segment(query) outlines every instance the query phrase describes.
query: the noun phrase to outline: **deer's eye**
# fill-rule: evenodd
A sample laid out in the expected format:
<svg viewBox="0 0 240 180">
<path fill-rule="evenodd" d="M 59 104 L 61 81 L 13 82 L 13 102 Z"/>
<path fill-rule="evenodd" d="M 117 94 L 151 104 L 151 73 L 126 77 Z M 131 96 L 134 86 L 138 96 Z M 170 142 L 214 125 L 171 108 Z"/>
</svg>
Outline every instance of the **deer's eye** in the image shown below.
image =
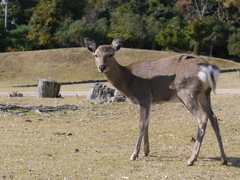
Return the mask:
<svg viewBox="0 0 240 180">
<path fill-rule="evenodd" d="M 109 54 L 109 57 L 112 57 L 113 55 L 114 54 Z"/>
<path fill-rule="evenodd" d="M 96 54 L 93 56 L 98 57 Z"/>
</svg>

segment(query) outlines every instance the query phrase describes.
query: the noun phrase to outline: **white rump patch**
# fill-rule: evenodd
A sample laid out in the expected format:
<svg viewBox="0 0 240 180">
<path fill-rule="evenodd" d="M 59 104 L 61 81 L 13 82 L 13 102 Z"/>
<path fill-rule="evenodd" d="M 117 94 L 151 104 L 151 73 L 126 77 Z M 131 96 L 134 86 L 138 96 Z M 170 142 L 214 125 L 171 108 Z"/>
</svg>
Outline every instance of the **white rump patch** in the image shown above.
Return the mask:
<svg viewBox="0 0 240 180">
<path fill-rule="evenodd" d="M 201 67 L 201 71 L 199 71 L 198 76 L 199 77 L 201 81 L 206 83 L 208 80 L 207 79 L 207 75 L 205 70 L 203 69 L 206 67 Z"/>
<path fill-rule="evenodd" d="M 218 79 L 220 73 L 219 69 L 215 68 L 213 67 L 215 66 L 209 65 L 200 65 L 201 69 L 198 73 L 198 76 L 200 80 L 204 83 L 204 88 L 206 88 L 210 87 L 213 91 L 215 94 L 216 83 Z"/>
</svg>

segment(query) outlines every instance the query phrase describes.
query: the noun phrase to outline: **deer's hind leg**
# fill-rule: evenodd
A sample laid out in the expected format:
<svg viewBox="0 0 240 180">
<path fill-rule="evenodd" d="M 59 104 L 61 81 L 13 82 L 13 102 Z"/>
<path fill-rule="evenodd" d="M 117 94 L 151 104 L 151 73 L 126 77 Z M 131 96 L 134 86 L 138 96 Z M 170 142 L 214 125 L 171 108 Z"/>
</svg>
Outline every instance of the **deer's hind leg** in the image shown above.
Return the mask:
<svg viewBox="0 0 240 180">
<path fill-rule="evenodd" d="M 144 132 L 144 156 L 147 157 L 148 156 L 150 151 L 149 143 L 148 130 L 148 126 L 149 126 L 148 124 Z"/>
<path fill-rule="evenodd" d="M 221 135 L 220 130 L 218 123 L 218 119 L 217 118 L 213 112 L 211 106 L 211 102 L 210 95 L 211 89 L 207 89 L 205 93 L 205 96 L 199 101 L 204 110 L 207 114 L 210 120 L 211 124 L 212 127 L 214 131 L 217 138 L 220 150 L 221 156 L 221 164 L 223 165 L 227 165 L 227 158 L 224 151 Z"/>
<path fill-rule="evenodd" d="M 187 164 L 187 166 L 189 166 L 193 165 L 195 161 L 197 161 L 202 141 L 205 134 L 207 123 L 208 117 L 206 113 L 198 102 L 197 99 L 197 95 L 189 92 L 188 90 L 181 90 L 178 92 L 178 96 L 183 103 L 192 114 L 197 118 L 198 124 L 198 131 L 196 140 L 192 153 L 192 155 Z"/>
</svg>

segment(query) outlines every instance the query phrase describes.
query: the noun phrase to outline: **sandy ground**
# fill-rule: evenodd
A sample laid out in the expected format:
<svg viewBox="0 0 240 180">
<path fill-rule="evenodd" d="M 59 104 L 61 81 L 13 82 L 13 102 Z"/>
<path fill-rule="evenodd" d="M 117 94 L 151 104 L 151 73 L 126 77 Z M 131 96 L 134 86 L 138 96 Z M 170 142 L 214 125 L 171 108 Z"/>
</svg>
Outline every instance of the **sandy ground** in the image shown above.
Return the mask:
<svg viewBox="0 0 240 180">
<path fill-rule="evenodd" d="M 83 96 L 87 95 L 86 96 L 88 95 L 88 91 L 60 91 L 61 96 Z M 24 95 L 22 96 L 37 96 L 37 92 L 21 92 L 20 93 Z M 7 96 L 12 92 L 0 92 L 0 96 Z"/>
<path fill-rule="evenodd" d="M 231 94 L 234 93 L 232 94 L 236 93 L 240 93 L 240 89 L 216 89 L 216 93 L 229 93 Z"/>
<path fill-rule="evenodd" d="M 89 91 L 60 91 L 60 94 L 63 96 L 87 96 Z M 227 94 L 231 94 L 240 93 L 240 89 L 216 89 L 216 94 L 225 94 L 223 93 Z M 22 92 L 23 96 L 37 96 L 37 92 Z M 7 96 L 12 92 L 0 92 L 0 96 Z"/>
</svg>

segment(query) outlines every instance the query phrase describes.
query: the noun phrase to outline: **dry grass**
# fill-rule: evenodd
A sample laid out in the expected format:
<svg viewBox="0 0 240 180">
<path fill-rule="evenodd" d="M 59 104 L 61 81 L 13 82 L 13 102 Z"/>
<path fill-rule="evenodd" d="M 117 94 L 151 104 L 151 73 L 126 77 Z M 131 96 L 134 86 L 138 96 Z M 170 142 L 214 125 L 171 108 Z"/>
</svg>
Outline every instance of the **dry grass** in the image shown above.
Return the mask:
<svg viewBox="0 0 240 180">
<path fill-rule="evenodd" d="M 51 77 L 55 80 L 59 82 L 79 81 L 83 80 L 96 79 L 106 79 L 103 75 L 96 70 L 96 68 L 93 55 L 85 48 L 69 48 L 67 49 L 59 49 L 36 51 L 18 52 L 4 53 L 0 53 L 0 87 L 4 87 L 18 85 L 37 84 L 38 78 Z M 123 65 L 127 65 L 133 62 L 143 60 L 152 60 L 161 58 L 177 54 L 178 53 L 156 51 L 144 50 L 122 48 L 119 52 L 116 53 L 116 59 Z M 204 57 L 210 62 L 217 65 L 220 69 L 236 68 L 240 68 L 240 63 L 236 63 L 232 61 L 225 60 L 214 58 Z"/>
<path fill-rule="evenodd" d="M 223 139 L 224 147 L 229 158 L 229 166 L 220 166 L 220 155 L 216 138 L 209 123 L 200 153 L 200 157 L 193 167 L 185 167 L 190 156 L 193 145 L 191 138 L 196 136 L 197 130 L 197 123 L 195 119 L 182 104 L 152 105 L 150 128 L 150 157 L 140 157 L 135 161 L 128 161 L 133 150 L 138 132 L 138 107 L 128 103 L 97 104 L 93 101 L 87 100 L 86 97 L 67 96 L 62 99 L 39 99 L 35 97 L 9 98 L 5 96 L 0 96 L 0 103 L 18 104 L 22 106 L 45 105 L 56 106 L 66 104 L 73 104 L 83 108 L 75 111 L 67 110 L 56 112 L 39 114 L 35 112 L 24 113 L 8 116 L 9 112 L 0 112 L 0 179 L 57 179 L 61 180 L 66 179 L 70 180 L 81 179 L 137 179 L 151 179 L 155 180 L 164 179 L 189 179 L 234 180 L 240 178 L 240 153 L 239 149 L 240 143 L 240 94 L 218 94 L 212 96 L 212 104 L 214 112 L 218 116 Z M 95 72 L 91 77 L 95 78 L 96 69 L 93 59 L 87 63 L 89 67 L 83 67 L 76 57 L 82 55 L 78 48 L 62 50 L 52 50 L 40 52 L 26 52 L 31 57 L 41 57 L 40 54 L 54 51 L 55 55 L 50 57 L 65 65 L 68 72 L 59 67 L 54 69 L 56 64 L 46 63 L 45 58 L 40 59 L 47 64 L 34 61 L 37 67 L 26 68 L 20 52 L 18 59 L 21 63 L 18 68 L 13 65 L 9 69 L 6 63 L 9 54 L 0 54 L 0 57 L 5 57 L 5 65 L 1 64 L 1 70 L 10 69 L 3 73 L 0 85 L 0 91 L 17 91 L 21 92 L 36 91 L 38 88 L 9 88 L 10 85 L 35 83 L 37 77 L 41 75 L 39 67 L 54 67 L 49 76 L 59 81 L 66 81 L 82 79 L 89 73 Z M 236 73 L 227 73 L 220 76 L 218 88 L 240 88 L 239 78 Z M 61 59 L 69 51 L 73 52 L 72 59 L 81 67 L 78 75 L 75 67 Z M 88 90 L 91 85 L 76 85 L 72 86 L 63 86 L 61 91 L 69 91 Z M 13 77 L 9 76 L 12 72 L 17 72 Z M 138 52 L 142 57 L 146 53 Z M 26 122 L 29 118 L 33 122 Z M 127 52 L 131 50 L 122 49 Z M 83 77 L 79 75 L 86 73 Z M 225 66 L 230 67 L 231 63 Z M 131 60 L 126 59 L 126 63 Z M 118 56 L 124 56 L 119 53 Z M 21 68 L 27 71 L 20 70 Z"/>
<path fill-rule="evenodd" d="M 219 77 L 219 80 L 217 84 L 217 88 L 222 88 L 229 89 L 233 88 L 240 89 L 240 78 L 237 72 L 233 72 L 229 73 L 221 73 Z"/>
<path fill-rule="evenodd" d="M 128 161 L 133 149 L 137 135 L 138 107 L 128 103 L 95 104 L 83 97 L 68 96 L 63 99 L 36 99 L 35 97 L 11 98 L 1 97 L 1 102 L 7 102 L 22 105 L 51 105 L 74 104 L 82 107 L 82 110 L 73 111 L 69 110 L 51 113 L 44 113 L 40 115 L 35 112 L 19 114 L 5 117 L 8 113 L 6 112 L 1 112 L 0 131 L 1 141 L 0 152 L 0 168 L 1 166 L 0 178 L 11 179 L 124 179 L 235 179 L 239 178 L 240 158 L 239 147 L 240 138 L 239 134 L 240 128 L 240 94 L 219 94 L 213 97 L 213 109 L 220 120 L 219 122 L 222 133 L 224 146 L 229 159 L 229 166 L 220 166 L 219 151 L 216 139 L 214 134 L 209 124 L 202 146 L 199 159 L 193 167 L 185 167 L 188 159 L 190 157 L 193 144 L 190 140 L 196 135 L 197 123 L 193 116 L 190 114 L 182 104 L 173 104 L 153 105 L 151 114 L 150 135 L 150 142 L 151 150 L 150 157 L 141 157 L 134 161 Z M 27 124 L 26 119 L 31 119 L 32 121 Z"/>
</svg>

